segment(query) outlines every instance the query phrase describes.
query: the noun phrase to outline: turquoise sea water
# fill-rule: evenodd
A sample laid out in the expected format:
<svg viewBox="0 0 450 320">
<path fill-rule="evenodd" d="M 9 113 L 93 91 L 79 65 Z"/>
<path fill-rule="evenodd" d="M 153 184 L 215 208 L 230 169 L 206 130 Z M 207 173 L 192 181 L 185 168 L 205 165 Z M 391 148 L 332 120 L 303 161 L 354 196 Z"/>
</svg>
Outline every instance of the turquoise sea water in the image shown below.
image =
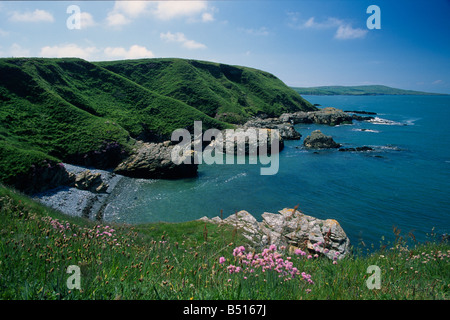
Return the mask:
<svg viewBox="0 0 450 320">
<path fill-rule="evenodd" d="M 423 241 L 434 226 L 436 233 L 449 233 L 450 219 L 450 96 L 304 96 L 312 103 L 348 110 L 362 110 L 376 112 L 379 118 L 389 120 L 388 124 L 381 124 L 355 121 L 353 125 L 344 125 L 333 127 L 322 125 L 296 125 L 297 130 L 304 136 L 300 141 L 285 141 L 285 149 L 281 152 L 278 173 L 272 176 L 260 176 L 260 165 L 200 165 L 198 178 L 169 181 L 160 180 L 124 179 L 119 183 L 105 212 L 104 220 L 131 223 L 163 221 L 176 222 L 197 219 L 203 216 L 215 217 L 223 210 L 224 217 L 240 210 L 246 210 L 259 219 L 262 212 L 276 212 L 281 209 L 297 205 L 306 214 L 324 219 L 331 218 L 338 220 L 354 244 L 362 240 L 367 244 L 378 244 L 382 238 L 393 239 L 392 226 L 400 228 L 405 236 L 411 230 L 417 239 Z M 345 147 L 370 146 L 375 151 L 363 152 L 340 152 L 334 149 L 316 152 L 305 150 L 302 146 L 303 139 L 317 128 Z"/>
</svg>

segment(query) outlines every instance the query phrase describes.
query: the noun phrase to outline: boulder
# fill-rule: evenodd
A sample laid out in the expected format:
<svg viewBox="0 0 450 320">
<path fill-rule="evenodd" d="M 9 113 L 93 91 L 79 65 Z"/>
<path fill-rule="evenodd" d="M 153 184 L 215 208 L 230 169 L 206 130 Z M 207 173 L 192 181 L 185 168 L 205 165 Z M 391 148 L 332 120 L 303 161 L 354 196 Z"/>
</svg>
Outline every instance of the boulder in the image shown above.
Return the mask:
<svg viewBox="0 0 450 320">
<path fill-rule="evenodd" d="M 303 143 L 306 148 L 313 149 L 320 149 L 339 148 L 341 145 L 335 142 L 331 136 L 327 136 L 324 134 L 319 130 L 316 130 L 311 133 L 311 135 L 306 137 Z"/>
<path fill-rule="evenodd" d="M 291 251 L 297 248 L 316 254 L 322 255 L 335 260 L 341 259 L 349 255 L 351 251 L 350 241 L 339 222 L 333 219 L 322 220 L 311 216 L 306 215 L 295 209 L 286 208 L 276 213 L 272 213 L 266 212 L 262 214 L 262 221 L 258 222 L 251 214 L 244 210 L 236 213 L 223 220 L 218 217 L 210 219 L 206 217 L 201 218 L 200 220 L 213 223 L 223 223 L 231 225 L 241 229 L 244 235 L 256 250 L 273 244 L 277 246 L 285 246 Z"/>
<path fill-rule="evenodd" d="M 172 151 L 174 147 L 169 140 L 162 143 L 148 143 L 140 142 L 134 152 L 114 169 L 114 172 L 126 176 L 135 178 L 156 179 L 173 179 L 191 177 L 196 176 L 198 167 L 194 160 L 195 154 L 193 151 L 188 155 L 183 155 L 184 158 L 180 160 L 180 164 L 177 164 L 172 161 Z"/>
<path fill-rule="evenodd" d="M 283 123 L 278 125 L 273 129 L 278 129 L 282 138 L 285 140 L 297 140 L 301 139 L 301 134 L 297 131 L 295 129 L 293 125 L 287 123 Z"/>
<path fill-rule="evenodd" d="M 100 173 L 92 173 L 89 169 L 76 175 L 75 180 L 75 187 L 81 190 L 87 190 L 96 193 L 104 193 L 108 189 L 109 185 L 103 182 L 102 178 Z"/>
</svg>

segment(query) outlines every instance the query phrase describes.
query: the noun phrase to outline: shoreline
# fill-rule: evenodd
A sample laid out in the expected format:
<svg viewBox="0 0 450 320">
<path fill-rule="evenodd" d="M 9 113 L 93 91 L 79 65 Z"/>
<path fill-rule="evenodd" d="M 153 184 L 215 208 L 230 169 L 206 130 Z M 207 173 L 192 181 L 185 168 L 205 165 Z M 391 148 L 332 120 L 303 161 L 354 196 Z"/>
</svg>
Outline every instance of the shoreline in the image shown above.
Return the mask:
<svg viewBox="0 0 450 320">
<path fill-rule="evenodd" d="M 75 176 L 80 174 L 85 171 L 89 170 L 92 174 L 100 174 L 102 182 L 109 187 L 103 192 L 95 192 L 92 190 L 82 190 L 73 185 L 69 186 L 59 186 L 40 193 L 33 194 L 31 197 L 41 203 L 49 207 L 71 216 L 77 216 L 99 221 L 104 219 L 104 211 L 110 203 L 109 198 L 113 195 L 117 185 L 124 178 L 139 179 L 139 177 L 133 177 L 113 172 L 112 170 L 95 169 L 94 167 L 89 167 L 62 163 L 67 172 Z M 292 132 L 284 132 L 283 139 L 290 140 L 300 140 L 302 135 L 294 129 L 294 124 L 305 123 L 311 123 L 320 124 L 326 126 L 338 126 L 344 124 L 353 124 L 353 120 L 362 121 L 366 121 L 370 118 L 352 116 L 351 113 L 357 113 L 357 111 L 349 111 L 345 112 L 339 109 L 327 107 L 316 111 L 308 112 L 284 113 L 278 118 L 271 118 L 267 119 L 255 118 L 248 121 L 243 127 L 258 128 L 278 128 L 284 126 L 289 126 L 296 135 L 292 135 Z M 158 145 L 165 145 L 163 142 Z"/>
<path fill-rule="evenodd" d="M 102 220 L 103 216 L 103 209 L 107 206 L 109 198 L 116 186 L 124 177 L 124 176 L 108 171 L 79 166 L 63 163 L 67 172 L 75 174 L 79 174 L 84 171 L 89 170 L 93 173 L 100 173 L 102 181 L 108 185 L 108 187 L 105 192 L 97 193 L 87 190 L 83 190 L 79 189 L 74 186 L 62 186 L 43 192 L 32 195 L 31 198 L 49 207 L 71 216 L 83 217 L 92 220 Z"/>
</svg>

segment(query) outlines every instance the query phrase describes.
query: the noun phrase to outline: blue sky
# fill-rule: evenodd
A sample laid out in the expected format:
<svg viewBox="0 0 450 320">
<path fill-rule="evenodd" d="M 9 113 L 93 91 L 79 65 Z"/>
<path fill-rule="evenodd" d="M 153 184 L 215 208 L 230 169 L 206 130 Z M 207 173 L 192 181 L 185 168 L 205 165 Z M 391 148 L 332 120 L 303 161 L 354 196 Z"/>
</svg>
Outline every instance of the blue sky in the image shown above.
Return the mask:
<svg viewBox="0 0 450 320">
<path fill-rule="evenodd" d="M 270 72 L 291 86 L 348 85 L 381 84 L 401 88 L 446 93 L 450 93 L 450 0 L 415 1 L 353 0 L 305 1 L 261 0 L 216 1 L 0 1 L 0 57 L 22 56 L 31 57 L 79 57 L 90 61 L 126 59 L 152 57 L 174 57 L 205 60 L 252 67 Z M 366 11 L 369 5 L 377 5 L 381 11 L 381 29 L 368 29 L 366 22 L 370 15 Z M 80 29 L 68 29 L 67 22 L 71 15 L 67 10 L 70 5 L 77 5 L 81 12 Z"/>
</svg>

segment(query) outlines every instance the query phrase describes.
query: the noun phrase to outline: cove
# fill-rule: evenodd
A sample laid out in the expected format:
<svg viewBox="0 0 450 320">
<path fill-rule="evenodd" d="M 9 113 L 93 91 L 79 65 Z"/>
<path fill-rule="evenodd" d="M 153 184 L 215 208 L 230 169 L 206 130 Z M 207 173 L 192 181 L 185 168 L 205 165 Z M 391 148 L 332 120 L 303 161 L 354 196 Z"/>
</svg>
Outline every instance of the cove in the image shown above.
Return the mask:
<svg viewBox="0 0 450 320">
<path fill-rule="evenodd" d="M 390 121 L 356 121 L 350 125 L 331 126 L 311 124 L 298 124 L 295 129 L 303 135 L 301 140 L 285 141 L 285 148 L 280 152 L 279 169 L 276 175 L 260 176 L 259 166 L 244 164 L 226 165 L 199 165 L 198 177 L 172 181 L 123 178 L 117 184 L 104 209 L 104 220 L 123 223 L 176 222 L 195 220 L 204 216 L 217 217 L 222 209 L 224 218 L 241 210 L 246 210 L 258 219 L 265 212 L 276 212 L 284 208 L 299 205 L 299 209 L 306 214 L 322 219 L 337 219 L 353 243 L 378 246 L 381 241 L 393 241 L 395 237 L 392 230 L 394 226 L 402 230 L 402 235 L 407 237 L 410 232 L 421 242 L 433 234 L 449 233 L 450 219 L 450 138 L 448 134 L 448 122 L 450 118 L 450 96 L 307 96 L 310 102 L 342 109 L 376 112 L 378 118 Z M 359 152 L 340 152 L 336 150 L 306 150 L 302 145 L 304 138 L 313 131 L 319 129 L 346 148 L 368 146 L 374 150 Z"/>
</svg>

